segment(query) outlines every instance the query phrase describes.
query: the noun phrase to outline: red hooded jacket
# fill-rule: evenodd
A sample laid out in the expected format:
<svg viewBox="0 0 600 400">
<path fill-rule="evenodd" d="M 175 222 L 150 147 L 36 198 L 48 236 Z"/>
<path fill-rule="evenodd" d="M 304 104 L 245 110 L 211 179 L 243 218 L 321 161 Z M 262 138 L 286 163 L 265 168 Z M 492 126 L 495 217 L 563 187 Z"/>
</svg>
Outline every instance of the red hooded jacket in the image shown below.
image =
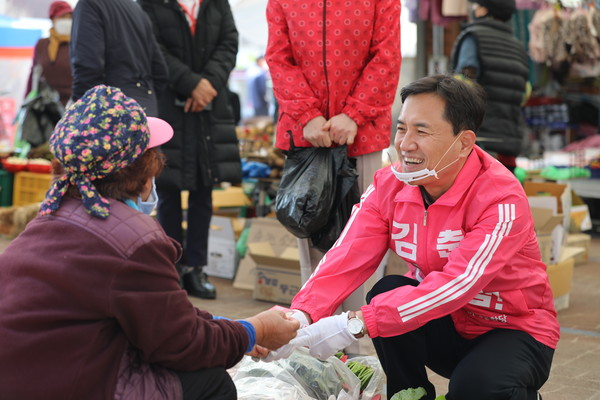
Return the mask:
<svg viewBox="0 0 600 400">
<path fill-rule="evenodd" d="M 313 118 L 322 116 L 328 119 L 343 112 L 356 122 L 359 128 L 354 143 L 348 149 L 349 156 L 356 156 L 379 151 L 389 146 L 391 130 L 391 110 L 399 78 L 401 61 L 400 44 L 400 0 L 334 0 L 326 2 L 311 0 L 269 0 L 267 7 L 267 19 L 269 27 L 269 36 L 266 57 L 273 83 L 274 92 L 280 107 L 277 128 L 276 148 L 289 150 L 290 142 L 287 132 L 292 131 L 295 146 L 312 147 L 303 137 L 303 127 Z"/>
</svg>

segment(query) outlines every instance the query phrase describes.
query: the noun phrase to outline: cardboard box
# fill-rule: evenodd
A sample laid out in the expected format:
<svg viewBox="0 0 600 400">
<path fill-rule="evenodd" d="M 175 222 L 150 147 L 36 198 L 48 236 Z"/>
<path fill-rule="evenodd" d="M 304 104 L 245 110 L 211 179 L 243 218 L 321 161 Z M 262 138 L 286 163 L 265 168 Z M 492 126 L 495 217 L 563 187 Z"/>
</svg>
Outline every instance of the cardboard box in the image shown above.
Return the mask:
<svg viewBox="0 0 600 400">
<path fill-rule="evenodd" d="M 239 263 L 238 267 L 233 284 L 233 287 L 239 289 L 254 290 L 255 281 L 256 273 L 256 264 L 248 254 L 246 257 L 242 258 Z"/>
<path fill-rule="evenodd" d="M 570 301 L 570 294 L 572 285 L 574 265 L 574 257 L 581 253 L 582 248 L 565 247 L 563 251 L 563 255 L 558 263 L 547 265 L 547 272 L 552 290 L 554 299 L 555 309 L 558 311 L 568 308 Z"/>
<path fill-rule="evenodd" d="M 553 294 L 556 311 L 559 311 L 568 308 L 570 299 L 570 294 L 572 282 L 574 263 L 573 258 L 569 258 L 556 264 L 548 265 L 547 270 L 548 275 Z"/>
<path fill-rule="evenodd" d="M 584 250 L 579 254 L 574 257 L 575 265 L 586 263 L 589 261 L 589 256 L 591 241 L 591 235 L 588 234 L 578 233 L 567 235 L 566 244 L 570 247 L 582 248 Z"/>
<path fill-rule="evenodd" d="M 566 184 L 562 184 L 543 182 L 534 182 L 526 181 L 524 184 L 524 189 L 530 201 L 530 206 L 533 208 L 541 207 L 542 208 L 550 208 L 554 211 L 554 215 L 558 215 L 562 214 L 563 218 L 562 225 L 567 232 L 570 224 L 571 198 L 571 192 L 570 187 Z M 544 199 L 552 198 L 556 199 L 552 201 L 544 200 Z"/>
<path fill-rule="evenodd" d="M 524 182 L 524 188 L 528 198 L 542 256 L 542 261 L 547 265 L 555 262 L 561 258 L 561 251 L 565 241 L 566 232 L 568 232 L 570 221 L 571 193 L 568 185 L 550 183 Z"/>
<path fill-rule="evenodd" d="M 574 233 L 579 233 L 583 231 L 587 231 L 592 229 L 592 224 L 590 212 L 588 205 L 573 191 L 571 191 L 572 201 L 570 216 L 570 221 L 569 232 Z"/>
<path fill-rule="evenodd" d="M 254 283 L 253 299 L 275 302 L 281 304 L 290 304 L 293 298 L 301 288 L 300 269 L 298 247 L 290 247 L 274 246 L 267 242 L 248 243 L 248 252 L 250 256 L 256 264 L 255 285 Z"/>
<path fill-rule="evenodd" d="M 236 240 L 238 239 L 245 228 L 246 226 L 246 218 L 232 218 L 232 223 L 234 234 Z"/>
<path fill-rule="evenodd" d="M 213 209 L 216 210 L 223 208 L 238 208 L 251 205 L 250 201 L 244 193 L 242 188 L 232 186 L 225 189 L 213 189 L 212 194 Z M 189 191 L 182 191 L 181 194 L 182 209 L 187 210 L 188 208 Z"/>
<path fill-rule="evenodd" d="M 231 218 L 219 216 L 212 216 L 211 221 L 208 244 L 208 263 L 204 270 L 205 273 L 210 276 L 233 279 L 236 271 L 236 242 Z"/>
<path fill-rule="evenodd" d="M 553 256 L 552 252 L 553 246 L 553 240 L 551 235 L 543 235 L 537 234 L 537 238 L 539 247 L 541 254 L 541 259 L 544 264 L 548 265 L 552 264 Z"/>
<path fill-rule="evenodd" d="M 265 217 L 261 218 L 253 218 L 248 220 L 250 227 L 247 240 L 247 245 L 252 243 L 263 242 L 267 242 L 276 247 L 284 247 L 297 248 L 297 240 L 276 218 Z M 240 261 L 238 270 L 233 284 L 234 288 L 253 290 L 255 285 L 256 271 L 256 262 L 248 254 Z"/>
</svg>

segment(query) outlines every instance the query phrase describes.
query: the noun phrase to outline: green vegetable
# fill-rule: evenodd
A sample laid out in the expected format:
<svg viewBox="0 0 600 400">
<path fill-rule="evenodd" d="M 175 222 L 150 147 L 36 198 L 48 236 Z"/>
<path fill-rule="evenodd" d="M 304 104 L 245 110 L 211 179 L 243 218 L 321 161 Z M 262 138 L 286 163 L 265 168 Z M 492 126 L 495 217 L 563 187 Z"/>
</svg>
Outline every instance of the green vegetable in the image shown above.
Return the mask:
<svg viewBox="0 0 600 400">
<path fill-rule="evenodd" d="M 325 373 L 325 363 L 319 360 L 314 360 L 309 364 L 304 364 L 301 358 L 290 357 L 288 360 L 289 365 L 296 375 L 298 381 L 307 392 L 310 395 L 318 400 L 327 400 L 332 395 L 337 396 L 344 387 L 345 382 L 341 382 L 340 379 L 334 380 Z"/>
<path fill-rule="evenodd" d="M 368 384 L 374 373 L 374 370 L 370 367 L 354 361 L 349 361 L 346 365 L 359 379 L 361 383 L 360 392 L 364 391 Z"/>
<path fill-rule="evenodd" d="M 394 394 L 390 400 L 418 400 L 427 394 L 424 388 L 420 387 L 415 389 L 411 388 L 403 390 Z"/>
</svg>

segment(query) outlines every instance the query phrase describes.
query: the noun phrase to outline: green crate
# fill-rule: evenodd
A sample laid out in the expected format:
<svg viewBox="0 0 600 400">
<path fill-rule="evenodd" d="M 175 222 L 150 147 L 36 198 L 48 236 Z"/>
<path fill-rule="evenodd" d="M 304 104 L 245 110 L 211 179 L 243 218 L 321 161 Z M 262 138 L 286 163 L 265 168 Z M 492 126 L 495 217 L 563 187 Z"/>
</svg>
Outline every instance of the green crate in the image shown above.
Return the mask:
<svg viewBox="0 0 600 400">
<path fill-rule="evenodd" d="M 13 174 L 6 171 L 7 170 L 0 169 L 0 207 L 7 207 L 12 205 L 13 180 Z"/>
</svg>

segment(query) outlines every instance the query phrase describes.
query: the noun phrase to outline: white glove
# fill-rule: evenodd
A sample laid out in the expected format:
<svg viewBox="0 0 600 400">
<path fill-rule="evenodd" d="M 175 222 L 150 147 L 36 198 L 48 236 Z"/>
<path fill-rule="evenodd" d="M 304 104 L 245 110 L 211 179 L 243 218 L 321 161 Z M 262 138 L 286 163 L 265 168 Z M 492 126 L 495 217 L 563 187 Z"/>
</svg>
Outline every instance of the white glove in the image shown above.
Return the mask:
<svg viewBox="0 0 600 400">
<path fill-rule="evenodd" d="M 340 350 L 348 346 L 358 340 L 355 336 L 350 333 L 347 328 L 348 322 L 348 311 L 342 314 L 321 319 L 305 328 L 299 330 L 297 336 L 290 343 L 296 345 L 309 347 L 309 353 L 313 356 L 322 360 L 325 360 Z"/>
<path fill-rule="evenodd" d="M 287 317 L 297 319 L 300 323 L 300 328 L 298 331 L 298 335 L 287 344 L 277 349 L 272 351 L 264 358 L 260 359 L 256 359 L 255 361 L 261 360 L 265 362 L 269 362 L 277 360 L 282 359 L 288 358 L 295 350 L 303 345 L 296 342 L 301 335 L 302 329 L 308 326 L 308 321 L 305 315 L 302 311 L 298 310 L 293 310 L 293 313 Z"/>
<path fill-rule="evenodd" d="M 292 314 L 287 317 L 293 318 L 299 321 L 300 323 L 300 329 L 301 329 L 309 325 L 308 319 L 307 318 L 303 311 L 297 310 L 292 310 L 293 312 Z"/>
</svg>

